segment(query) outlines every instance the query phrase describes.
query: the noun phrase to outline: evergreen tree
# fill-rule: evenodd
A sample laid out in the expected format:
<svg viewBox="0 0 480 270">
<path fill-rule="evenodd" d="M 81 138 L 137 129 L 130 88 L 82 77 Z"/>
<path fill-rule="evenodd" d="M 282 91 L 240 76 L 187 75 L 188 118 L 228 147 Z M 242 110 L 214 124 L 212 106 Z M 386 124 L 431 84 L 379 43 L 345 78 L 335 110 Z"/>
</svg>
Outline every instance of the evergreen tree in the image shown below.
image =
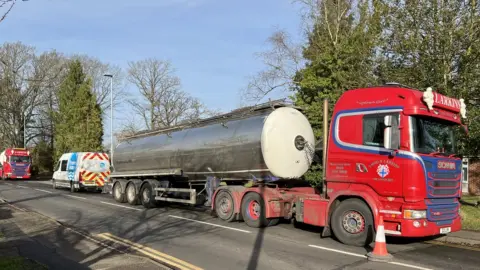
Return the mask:
<svg viewBox="0 0 480 270">
<path fill-rule="evenodd" d="M 86 77 L 81 64 L 79 60 L 73 60 L 69 66 L 69 72 L 60 87 L 58 95 L 58 110 L 55 114 L 55 158 L 58 159 L 64 152 L 87 151 L 100 151 L 102 147 L 103 126 L 101 116 L 101 108 L 97 103 L 95 95 L 92 90 L 92 86 L 91 79 Z"/>
<path fill-rule="evenodd" d="M 42 173 L 47 172 L 51 172 L 52 167 L 54 166 L 52 161 L 51 148 L 46 140 L 42 139 L 38 143 L 35 147 L 32 152 L 32 159 L 33 165 L 37 167 L 38 168 L 38 172 Z"/>
<path fill-rule="evenodd" d="M 312 14 L 313 26 L 308 36 L 308 44 L 304 47 L 303 56 L 307 60 L 306 67 L 298 72 L 293 80 L 296 85 L 296 92 L 293 98 L 296 104 L 305 108 L 305 113 L 313 127 L 317 142 L 322 139 L 323 99 L 327 98 L 331 109 L 343 92 L 349 89 L 368 86 L 376 81 L 373 73 L 375 60 L 375 51 L 381 32 L 381 19 L 384 5 L 378 1 L 370 1 L 324 0 L 318 1 L 318 5 Z M 316 183 L 320 178 L 320 164 L 315 164 L 305 178 Z"/>
<path fill-rule="evenodd" d="M 480 81 L 478 75 L 480 71 L 479 61 L 480 57 L 480 9 L 478 1 L 438 1 L 434 0 L 418 1 L 406 1 L 395 0 L 390 3 L 389 14 L 385 26 L 384 45 L 378 67 L 378 74 L 382 81 L 396 81 L 421 90 L 431 87 L 436 91 L 455 98 L 464 98 L 467 103 L 467 122 L 470 126 L 470 138 L 463 140 L 465 154 L 477 155 L 480 150 L 480 131 L 479 118 L 480 114 L 478 104 L 472 106 L 471 101 L 475 101 L 480 95 L 478 88 Z"/>
</svg>

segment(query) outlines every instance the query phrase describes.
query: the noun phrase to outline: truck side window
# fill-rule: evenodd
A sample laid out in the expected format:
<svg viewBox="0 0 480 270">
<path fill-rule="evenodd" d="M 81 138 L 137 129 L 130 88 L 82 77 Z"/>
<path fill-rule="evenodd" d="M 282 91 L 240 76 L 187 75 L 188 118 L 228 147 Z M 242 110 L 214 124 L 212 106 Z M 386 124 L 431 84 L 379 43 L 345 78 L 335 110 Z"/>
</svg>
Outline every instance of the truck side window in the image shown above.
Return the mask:
<svg viewBox="0 0 480 270">
<path fill-rule="evenodd" d="M 382 147 L 384 146 L 384 131 L 385 127 L 384 122 L 384 118 L 385 114 L 378 114 L 374 115 L 365 115 L 363 118 L 363 145 L 369 146 Z"/>
<path fill-rule="evenodd" d="M 62 160 L 61 163 L 61 171 L 67 171 L 67 166 L 68 160 Z"/>
</svg>

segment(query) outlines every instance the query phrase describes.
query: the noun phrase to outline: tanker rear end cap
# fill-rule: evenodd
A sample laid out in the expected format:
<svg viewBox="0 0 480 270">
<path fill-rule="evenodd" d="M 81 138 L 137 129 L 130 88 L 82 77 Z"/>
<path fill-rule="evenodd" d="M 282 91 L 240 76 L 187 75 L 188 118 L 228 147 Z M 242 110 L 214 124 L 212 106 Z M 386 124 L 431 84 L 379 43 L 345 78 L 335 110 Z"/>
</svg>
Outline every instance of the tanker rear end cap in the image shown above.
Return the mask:
<svg viewBox="0 0 480 270">
<path fill-rule="evenodd" d="M 273 175 L 280 178 L 299 178 L 307 172 L 311 165 L 313 159 L 315 142 L 313 130 L 307 118 L 299 111 L 293 108 L 287 107 L 282 107 L 275 110 L 266 118 L 261 137 L 261 146 L 263 157 L 268 168 Z"/>
</svg>

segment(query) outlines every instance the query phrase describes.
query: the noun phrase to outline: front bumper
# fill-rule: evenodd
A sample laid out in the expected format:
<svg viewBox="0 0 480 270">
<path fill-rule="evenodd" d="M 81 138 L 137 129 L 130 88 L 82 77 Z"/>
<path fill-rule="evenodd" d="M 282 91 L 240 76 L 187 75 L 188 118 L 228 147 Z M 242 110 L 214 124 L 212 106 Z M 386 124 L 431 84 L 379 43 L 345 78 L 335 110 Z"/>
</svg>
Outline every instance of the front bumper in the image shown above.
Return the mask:
<svg viewBox="0 0 480 270">
<path fill-rule="evenodd" d="M 31 178 L 31 174 L 20 175 L 16 175 L 11 173 L 7 173 L 9 174 L 6 174 L 6 178 L 11 179 L 29 179 Z"/>
<path fill-rule="evenodd" d="M 446 225 L 438 225 L 434 222 L 428 221 L 427 219 L 409 220 L 385 220 L 385 234 L 387 235 L 407 237 L 424 237 L 440 235 L 461 230 L 461 217 L 459 216 Z"/>
</svg>

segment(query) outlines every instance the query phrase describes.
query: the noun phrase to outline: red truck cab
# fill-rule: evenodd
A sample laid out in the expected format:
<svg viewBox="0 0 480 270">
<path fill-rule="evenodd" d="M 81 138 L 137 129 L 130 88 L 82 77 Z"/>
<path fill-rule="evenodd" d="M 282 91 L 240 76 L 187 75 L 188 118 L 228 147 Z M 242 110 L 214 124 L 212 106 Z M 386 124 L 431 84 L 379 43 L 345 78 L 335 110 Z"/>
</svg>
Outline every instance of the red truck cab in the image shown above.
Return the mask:
<svg viewBox="0 0 480 270">
<path fill-rule="evenodd" d="M 329 130 L 325 124 L 323 163 L 325 170 L 322 188 L 296 187 L 272 183 L 256 183 L 253 187 L 231 186 L 221 186 L 215 191 L 213 209 L 218 217 L 226 221 L 243 220 L 250 226 L 256 227 L 269 226 L 278 222 L 279 218 L 292 219 L 297 222 L 325 227 L 321 236 L 328 236 L 332 233 L 344 244 L 361 246 L 370 244 L 373 240 L 379 217 L 383 216 L 386 235 L 402 237 L 427 237 L 461 230 L 461 218 L 459 214 L 461 190 L 461 159 L 457 155 L 456 135 L 463 132 L 461 118 L 465 118 L 466 111 L 463 100 L 447 97 L 428 89 L 424 92 L 399 85 L 386 85 L 346 91 L 335 104 Z M 328 122 L 328 111 L 325 103 L 324 122 Z"/>
<path fill-rule="evenodd" d="M 461 116 L 465 117 L 465 105 L 463 101 L 447 97 L 434 92 L 429 88 L 425 92 L 398 86 L 383 86 L 347 91 L 338 101 L 335 107 L 328 140 L 326 182 L 327 198 L 332 201 L 355 197 L 367 204 L 376 221 L 381 214 L 385 219 L 385 234 L 407 237 L 421 237 L 437 235 L 461 230 L 461 219 L 459 214 L 461 190 L 461 160 L 457 155 L 456 137 L 462 125 Z M 331 217 L 332 227 L 340 226 L 349 233 L 341 233 L 340 240 L 350 241 L 365 228 L 367 217 L 358 209 L 350 209 L 342 215 Z"/>
<path fill-rule="evenodd" d="M 27 149 L 21 148 L 6 148 L 0 155 L 0 175 L 3 180 L 8 179 L 31 179 L 31 158 L 30 153 Z"/>
</svg>

